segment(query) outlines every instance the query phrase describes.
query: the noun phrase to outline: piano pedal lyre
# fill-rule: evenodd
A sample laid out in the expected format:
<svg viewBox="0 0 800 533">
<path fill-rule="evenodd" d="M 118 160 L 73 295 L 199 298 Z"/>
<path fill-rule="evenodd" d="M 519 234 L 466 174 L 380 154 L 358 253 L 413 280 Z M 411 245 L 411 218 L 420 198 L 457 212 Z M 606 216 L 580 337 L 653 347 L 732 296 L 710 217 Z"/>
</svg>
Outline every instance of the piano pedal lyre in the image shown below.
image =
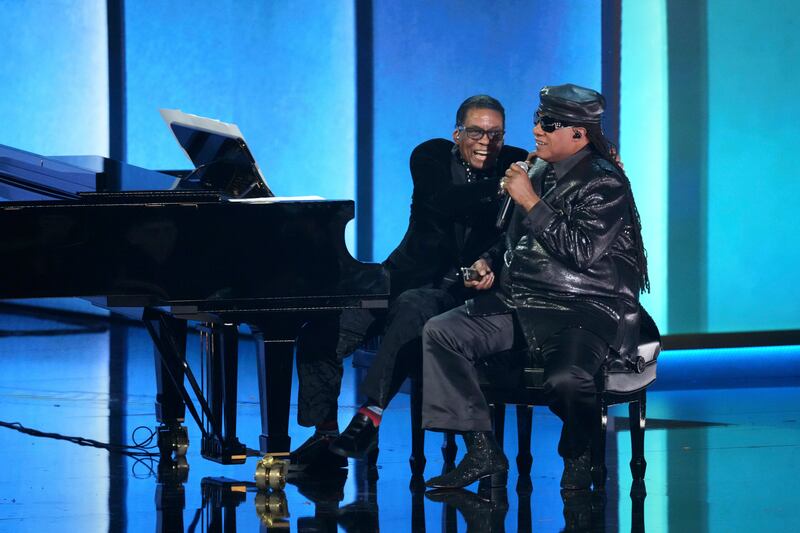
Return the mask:
<svg viewBox="0 0 800 533">
<path fill-rule="evenodd" d="M 255 481 L 257 488 L 262 491 L 270 489 L 277 490 L 281 490 L 285 487 L 287 475 L 289 467 L 288 453 L 276 453 L 272 454 L 267 454 L 259 460 L 256 466 Z"/>
<path fill-rule="evenodd" d="M 189 444 L 188 433 L 186 426 L 170 424 L 165 424 L 157 428 L 157 446 L 161 456 L 178 457 L 184 457 L 187 453 Z"/>
</svg>

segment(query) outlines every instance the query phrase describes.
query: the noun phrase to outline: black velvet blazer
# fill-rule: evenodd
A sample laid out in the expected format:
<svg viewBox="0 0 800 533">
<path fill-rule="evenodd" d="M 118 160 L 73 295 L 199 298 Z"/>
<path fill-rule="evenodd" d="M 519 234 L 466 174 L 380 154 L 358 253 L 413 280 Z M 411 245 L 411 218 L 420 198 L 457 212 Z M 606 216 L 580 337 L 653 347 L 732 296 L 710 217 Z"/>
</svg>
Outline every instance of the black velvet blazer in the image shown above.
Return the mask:
<svg viewBox="0 0 800 533">
<path fill-rule="evenodd" d="M 383 263 L 390 274 L 392 296 L 412 288 L 438 287 L 448 283 L 444 278 L 461 266 L 469 266 L 488 248 L 497 241 L 499 234 L 494 227 L 499 206 L 498 183 L 508 166 L 527 157 L 527 151 L 507 145 L 502 148 L 492 176 L 473 183 L 467 183 L 465 171 L 453 152 L 454 143 L 444 139 L 434 139 L 422 143 L 413 150 L 410 159 L 410 168 L 414 186 L 408 228 L 401 242 Z"/>
</svg>

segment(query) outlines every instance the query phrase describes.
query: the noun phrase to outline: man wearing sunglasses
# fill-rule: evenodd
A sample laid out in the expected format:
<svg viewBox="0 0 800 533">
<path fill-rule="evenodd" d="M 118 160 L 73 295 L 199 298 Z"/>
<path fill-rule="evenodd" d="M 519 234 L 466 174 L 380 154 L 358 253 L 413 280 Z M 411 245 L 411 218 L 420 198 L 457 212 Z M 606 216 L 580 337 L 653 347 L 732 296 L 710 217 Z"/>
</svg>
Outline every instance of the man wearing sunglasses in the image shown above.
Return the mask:
<svg viewBox="0 0 800 533">
<path fill-rule="evenodd" d="M 382 412 L 411 372 L 419 372 L 422 328 L 427 319 L 463 303 L 471 291 L 459 277 L 460 267 L 472 264 L 484 250 L 497 240 L 498 182 L 512 162 L 524 159 L 527 154 L 524 150 L 504 145 L 505 112 L 499 101 L 487 95 L 476 95 L 465 100 L 458 109 L 452 140 L 435 139 L 419 144 L 410 155 L 410 170 L 414 184 L 409 225 L 402 241 L 383 264 L 390 275 L 391 293 L 388 311 L 349 310 L 342 313 L 338 321 L 309 324 L 298 339 L 297 354 L 299 383 L 298 420 L 302 426 L 316 426 L 315 434 L 291 454 L 291 462 L 299 467 L 346 466 L 346 457 L 364 458 L 377 447 Z M 343 358 L 361 345 L 363 340 L 382 334 L 382 341 L 362 386 L 366 400 L 341 436 L 338 430 L 337 417 Z"/>
<path fill-rule="evenodd" d="M 494 483 L 502 484 L 509 464 L 491 433 L 489 408 L 481 391 L 478 367 L 500 369 L 480 372 L 496 386 L 516 388 L 543 386 L 550 408 L 564 421 L 557 451 L 565 461 L 560 487 L 567 491 L 586 489 L 591 486 L 589 444 L 596 397 L 594 377 L 609 354 L 623 364 L 637 354 L 640 315 L 639 292 L 649 289 L 645 251 L 642 243 L 640 220 L 628 181 L 599 125 L 606 101 L 598 92 L 570 84 L 542 88 L 533 131 L 537 148 L 527 164 L 510 166 L 500 184 L 516 204 L 504 238 L 472 266 L 484 275 L 481 281 L 466 282 L 479 290 L 492 288 L 496 272 L 499 286 L 427 322 L 423 335 L 423 428 L 462 432 L 468 454 L 452 472 L 428 480 L 427 485 L 434 488 L 460 488 L 489 475 Z M 521 355 L 507 355 L 517 346 L 524 348 Z"/>
</svg>

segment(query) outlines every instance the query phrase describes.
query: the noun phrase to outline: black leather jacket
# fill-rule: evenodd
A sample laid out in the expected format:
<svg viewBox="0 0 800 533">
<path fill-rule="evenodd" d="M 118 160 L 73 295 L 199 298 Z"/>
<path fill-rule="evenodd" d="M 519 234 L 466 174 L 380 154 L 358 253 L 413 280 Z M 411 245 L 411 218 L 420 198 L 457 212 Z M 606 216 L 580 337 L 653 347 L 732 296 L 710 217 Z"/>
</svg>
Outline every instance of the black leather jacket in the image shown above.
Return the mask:
<svg viewBox="0 0 800 533">
<path fill-rule="evenodd" d="M 635 355 L 639 329 L 639 277 L 635 255 L 625 181 L 614 166 L 588 149 L 587 155 L 578 161 L 528 213 L 518 206 L 503 240 L 485 255 L 499 275 L 499 289 L 494 298 L 489 294 L 481 295 L 467 305 L 470 314 L 489 314 L 502 311 L 497 306 L 514 309 L 579 308 L 581 313 L 591 315 L 598 312 L 604 315 L 598 324 L 617 324 L 616 331 L 601 331 L 613 349 L 624 355 Z M 535 345 L 535 314 L 517 312 L 518 318 L 527 339 Z M 547 166 L 546 162 L 537 160 L 530 173 L 535 192 L 540 193 Z"/>
</svg>

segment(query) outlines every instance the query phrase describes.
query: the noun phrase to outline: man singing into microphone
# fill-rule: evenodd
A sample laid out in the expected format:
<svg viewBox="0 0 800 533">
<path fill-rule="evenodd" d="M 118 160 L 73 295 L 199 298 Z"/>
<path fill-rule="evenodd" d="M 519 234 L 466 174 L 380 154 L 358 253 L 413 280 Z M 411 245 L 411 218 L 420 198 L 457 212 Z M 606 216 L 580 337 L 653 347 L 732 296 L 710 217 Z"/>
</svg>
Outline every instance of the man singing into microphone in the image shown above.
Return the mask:
<svg viewBox="0 0 800 533">
<path fill-rule="evenodd" d="M 383 264 L 390 275 L 391 292 L 388 312 L 373 312 L 366 310 L 346 310 L 339 320 L 309 324 L 298 339 L 297 354 L 299 384 L 298 421 L 303 426 L 316 426 L 315 434 L 291 454 L 291 462 L 300 466 L 346 466 L 346 457 L 364 457 L 376 448 L 381 414 L 410 372 L 419 372 L 422 328 L 427 319 L 461 304 L 472 290 L 466 289 L 458 275 L 460 267 L 472 264 L 480 254 L 498 239 L 495 225 L 499 204 L 497 192 L 500 178 L 511 163 L 525 158 L 527 152 L 504 144 L 505 111 L 499 101 L 487 95 L 476 95 L 465 100 L 457 110 L 453 141 L 435 139 L 419 144 L 411 154 L 410 167 L 414 184 L 409 225 L 403 240 Z M 341 388 L 342 360 L 368 337 L 383 335 L 380 347 L 361 387 L 367 399 L 343 433 L 339 436 L 337 399 Z"/>
<path fill-rule="evenodd" d="M 477 362 L 491 363 L 490 355 L 510 350 L 516 342 L 526 344 L 530 354 L 510 363 L 521 387 L 522 369 L 532 359 L 544 367 L 544 389 L 551 410 L 564 421 L 557 452 L 565 459 L 561 487 L 569 492 L 591 486 L 589 444 L 596 391 L 594 377 L 610 351 L 624 357 L 636 355 L 639 327 L 639 292 L 650 288 L 639 217 L 628 181 L 599 125 L 605 102 L 598 92 L 569 84 L 542 88 L 534 125 L 536 152 L 527 174 L 521 165 L 511 165 L 500 184 L 516 204 L 503 240 L 473 265 L 484 277 L 467 285 L 484 290 L 478 297 L 427 322 L 423 335 L 423 428 L 461 432 L 468 448 L 465 457 L 453 471 L 426 482 L 432 488 L 460 488 L 489 475 L 502 484 L 509 463 L 491 433 L 489 408 L 480 389 Z"/>
</svg>

